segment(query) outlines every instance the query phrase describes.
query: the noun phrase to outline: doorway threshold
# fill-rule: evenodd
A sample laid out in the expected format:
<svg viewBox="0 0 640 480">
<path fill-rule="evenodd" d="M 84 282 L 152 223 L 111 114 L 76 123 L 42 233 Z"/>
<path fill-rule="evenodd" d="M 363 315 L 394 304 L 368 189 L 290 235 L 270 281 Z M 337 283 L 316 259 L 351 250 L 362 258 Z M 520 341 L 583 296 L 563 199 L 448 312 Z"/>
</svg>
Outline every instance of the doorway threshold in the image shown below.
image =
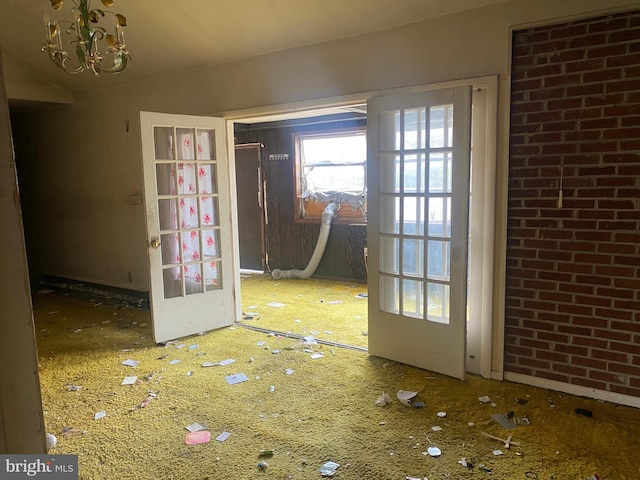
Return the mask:
<svg viewBox="0 0 640 480">
<path fill-rule="evenodd" d="M 305 336 L 298 334 L 282 332 L 246 324 L 239 322 L 235 324 L 245 328 L 263 333 L 277 335 L 286 338 L 292 338 L 300 340 L 304 340 Z M 356 346 L 342 343 L 318 339 L 314 337 L 315 342 L 324 345 L 354 350 L 364 352 L 368 352 L 368 348 L 364 347 Z"/>
</svg>

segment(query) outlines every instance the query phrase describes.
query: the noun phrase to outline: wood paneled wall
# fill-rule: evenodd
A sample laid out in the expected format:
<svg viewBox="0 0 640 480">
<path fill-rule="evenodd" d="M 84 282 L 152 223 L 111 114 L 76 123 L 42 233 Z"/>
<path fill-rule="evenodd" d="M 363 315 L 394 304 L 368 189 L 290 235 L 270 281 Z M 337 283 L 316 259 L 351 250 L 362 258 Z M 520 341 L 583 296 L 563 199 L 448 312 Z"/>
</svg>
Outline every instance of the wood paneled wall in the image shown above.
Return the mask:
<svg viewBox="0 0 640 480">
<path fill-rule="evenodd" d="M 307 119 L 303 125 L 289 122 L 251 125 L 236 125 L 235 144 L 241 144 L 258 142 L 264 144 L 263 175 L 266 186 L 266 205 L 267 223 L 265 231 L 266 239 L 267 265 L 272 270 L 278 268 L 284 270 L 305 268 L 314 251 L 320 230 L 320 223 L 299 223 L 295 221 L 294 190 L 295 192 L 293 134 L 299 132 L 341 128 L 366 125 L 365 119 L 312 123 Z M 314 275 L 315 277 L 366 282 L 366 271 L 364 255 L 366 244 L 366 225 L 347 225 L 332 223 L 324 255 Z M 288 154 L 287 159 L 269 159 L 272 154 Z M 237 195 L 255 195 L 255 192 L 243 192 L 240 188 Z"/>
</svg>

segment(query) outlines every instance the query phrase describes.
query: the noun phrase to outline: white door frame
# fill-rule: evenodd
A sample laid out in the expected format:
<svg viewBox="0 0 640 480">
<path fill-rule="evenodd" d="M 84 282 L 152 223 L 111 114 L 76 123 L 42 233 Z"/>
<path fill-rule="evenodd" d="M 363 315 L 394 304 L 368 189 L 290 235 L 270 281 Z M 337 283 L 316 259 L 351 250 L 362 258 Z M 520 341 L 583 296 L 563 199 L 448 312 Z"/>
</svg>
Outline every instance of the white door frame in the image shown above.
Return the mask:
<svg viewBox="0 0 640 480">
<path fill-rule="evenodd" d="M 372 97 L 409 93 L 468 85 L 472 86 L 475 98 L 482 98 L 481 108 L 474 102 L 473 120 L 479 125 L 485 126 L 481 142 L 479 129 L 474 130 L 472 168 L 472 212 L 470 230 L 473 240 L 470 255 L 469 276 L 480 279 L 472 283 L 468 294 L 469 302 L 479 305 L 471 311 L 472 316 L 467 338 L 467 371 L 488 378 L 502 379 L 503 375 L 504 323 L 504 293 L 494 288 L 501 273 L 496 265 L 497 254 L 505 250 L 506 236 L 496 234 L 496 202 L 504 200 L 496 198 L 497 133 L 498 109 L 498 75 L 440 82 L 433 84 L 402 87 L 250 108 L 211 113 L 226 119 L 228 132 L 233 132 L 234 124 L 244 121 L 273 121 L 298 117 L 307 117 L 322 113 L 327 114 L 327 109 L 362 104 Z M 233 135 L 227 135 L 230 175 L 235 175 L 235 163 Z M 241 313 L 241 297 L 236 291 L 235 301 L 238 318 Z M 236 187 L 231 184 L 232 198 L 232 208 L 236 208 Z M 235 272 L 239 286 L 240 271 Z M 236 265 L 239 265 L 239 253 L 237 252 Z"/>
</svg>

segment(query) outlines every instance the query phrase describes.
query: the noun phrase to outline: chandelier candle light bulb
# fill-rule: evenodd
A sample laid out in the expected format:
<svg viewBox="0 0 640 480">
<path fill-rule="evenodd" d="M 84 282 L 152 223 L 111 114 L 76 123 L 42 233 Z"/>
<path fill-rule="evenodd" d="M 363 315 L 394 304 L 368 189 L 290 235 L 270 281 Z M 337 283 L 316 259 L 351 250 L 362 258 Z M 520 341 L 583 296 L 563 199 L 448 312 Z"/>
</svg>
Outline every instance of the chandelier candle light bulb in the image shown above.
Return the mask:
<svg viewBox="0 0 640 480">
<path fill-rule="evenodd" d="M 72 0 L 74 5 L 71 10 L 73 20 L 52 21 L 48 15 L 43 16 L 46 29 L 46 43 L 42 48 L 56 65 L 67 73 L 79 73 L 85 70 L 91 70 L 95 75 L 99 75 L 103 72 L 110 73 L 118 73 L 125 69 L 132 57 L 125 46 L 123 28 L 127 24 L 125 15 L 98 8 L 91 9 L 91 0 Z M 110 15 L 113 21 L 108 34 L 107 29 L 99 25 L 100 20 Z M 60 10 L 63 6 L 65 0 L 50 0 L 53 10 Z M 64 32 L 69 41 L 69 51 L 65 50 L 62 38 Z M 111 0 L 100 0 L 105 7 L 110 7 L 115 3 Z M 62 24 L 68 27 L 61 28 Z"/>
</svg>

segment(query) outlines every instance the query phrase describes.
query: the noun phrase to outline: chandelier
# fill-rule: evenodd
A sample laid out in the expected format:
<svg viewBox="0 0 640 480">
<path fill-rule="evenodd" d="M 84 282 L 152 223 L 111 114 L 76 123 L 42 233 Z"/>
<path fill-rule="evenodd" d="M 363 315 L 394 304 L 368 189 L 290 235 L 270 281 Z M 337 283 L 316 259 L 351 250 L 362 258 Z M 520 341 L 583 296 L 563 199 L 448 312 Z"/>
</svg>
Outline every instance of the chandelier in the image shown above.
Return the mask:
<svg viewBox="0 0 640 480">
<path fill-rule="evenodd" d="M 42 47 L 42 51 L 46 51 L 53 62 L 65 72 L 75 74 L 89 69 L 96 75 L 103 73 L 118 73 L 125 69 L 131 57 L 125 45 L 123 29 L 126 25 L 126 19 L 123 15 L 99 8 L 91 9 L 91 0 L 72 0 L 75 6 L 70 10 L 74 20 L 51 21 L 48 15 L 45 15 L 46 35 L 46 44 Z M 51 4 L 54 10 L 60 10 L 65 0 L 51 0 Z M 114 0 L 100 0 L 105 7 L 112 7 Z M 100 26 L 99 22 L 106 25 L 110 19 L 110 24 L 106 27 Z M 63 46 L 63 33 L 65 42 Z"/>
</svg>

